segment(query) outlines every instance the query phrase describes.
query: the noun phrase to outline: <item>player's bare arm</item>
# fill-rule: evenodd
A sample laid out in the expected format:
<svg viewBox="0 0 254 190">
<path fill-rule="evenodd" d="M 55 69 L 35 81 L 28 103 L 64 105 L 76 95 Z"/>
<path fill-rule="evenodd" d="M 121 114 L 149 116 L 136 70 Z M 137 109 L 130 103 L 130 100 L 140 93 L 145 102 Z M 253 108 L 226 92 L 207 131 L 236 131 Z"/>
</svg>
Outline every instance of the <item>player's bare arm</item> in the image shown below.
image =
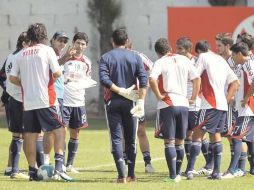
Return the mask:
<svg viewBox="0 0 254 190">
<path fill-rule="evenodd" d="M 200 88 L 201 80 L 199 76 L 198 78 L 196 78 L 191 81 L 193 85 L 192 95 L 190 99 L 189 98 L 189 103 L 192 104 L 194 103 L 197 97 L 200 90 Z"/>
<path fill-rule="evenodd" d="M 71 58 L 72 58 L 75 53 L 76 53 L 76 49 L 73 47 L 69 46 L 66 52 L 62 57 L 58 59 L 58 63 L 61 65 L 62 65 L 66 62 Z"/>
<path fill-rule="evenodd" d="M 158 87 L 157 80 L 153 79 L 154 78 L 149 77 L 149 81 L 150 87 L 154 93 L 158 100 L 162 100 L 164 97 L 160 92 Z"/>
<path fill-rule="evenodd" d="M 15 76 L 10 75 L 9 79 L 11 83 L 12 83 L 18 86 L 21 86 L 21 82 L 19 78 Z"/>
</svg>

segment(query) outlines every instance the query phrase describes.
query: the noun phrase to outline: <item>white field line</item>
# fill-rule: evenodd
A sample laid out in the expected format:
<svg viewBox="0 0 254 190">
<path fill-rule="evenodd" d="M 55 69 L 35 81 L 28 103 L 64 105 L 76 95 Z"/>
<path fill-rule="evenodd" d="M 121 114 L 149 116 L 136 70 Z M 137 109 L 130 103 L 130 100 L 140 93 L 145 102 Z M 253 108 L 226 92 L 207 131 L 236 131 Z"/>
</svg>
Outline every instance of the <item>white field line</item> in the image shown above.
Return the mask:
<svg viewBox="0 0 254 190">
<path fill-rule="evenodd" d="M 81 168 L 76 168 L 79 170 L 89 170 L 101 168 L 108 167 L 116 166 L 115 165 L 114 163 L 109 163 L 107 164 L 103 164 L 94 166 Z M 165 157 L 160 157 L 158 158 L 154 158 L 153 157 L 152 162 L 160 161 L 165 159 Z M 138 164 L 145 162 L 142 160 L 140 160 L 135 162 Z"/>
</svg>

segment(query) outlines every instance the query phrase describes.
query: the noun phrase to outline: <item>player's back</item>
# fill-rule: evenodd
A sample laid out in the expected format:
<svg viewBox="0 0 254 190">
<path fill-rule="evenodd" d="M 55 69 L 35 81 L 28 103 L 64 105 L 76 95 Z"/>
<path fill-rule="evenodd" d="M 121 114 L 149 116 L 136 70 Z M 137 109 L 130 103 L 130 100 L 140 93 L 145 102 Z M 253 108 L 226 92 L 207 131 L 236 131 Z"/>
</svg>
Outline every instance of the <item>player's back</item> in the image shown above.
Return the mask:
<svg viewBox="0 0 254 190">
<path fill-rule="evenodd" d="M 59 67 L 55 53 L 53 49 L 43 44 L 39 44 L 26 48 L 20 51 L 17 56 L 16 62 L 20 70 L 20 77 L 22 85 L 23 90 L 24 102 L 25 110 L 47 107 L 54 105 L 55 101 L 55 92 L 53 84 L 54 84 L 52 75 L 52 71 L 54 73 Z M 52 68 L 52 64 L 56 66 Z"/>
<path fill-rule="evenodd" d="M 236 78 L 235 74 L 233 72 L 230 68 L 227 62 L 220 56 L 212 52 L 208 52 L 204 53 L 201 53 L 198 59 L 197 64 L 198 71 L 201 76 L 201 81 L 203 97 L 201 106 L 203 109 L 207 109 L 214 108 L 221 110 L 227 110 L 227 104 L 226 97 L 224 89 L 225 89 L 225 85 L 229 84 L 232 80 Z"/>
</svg>

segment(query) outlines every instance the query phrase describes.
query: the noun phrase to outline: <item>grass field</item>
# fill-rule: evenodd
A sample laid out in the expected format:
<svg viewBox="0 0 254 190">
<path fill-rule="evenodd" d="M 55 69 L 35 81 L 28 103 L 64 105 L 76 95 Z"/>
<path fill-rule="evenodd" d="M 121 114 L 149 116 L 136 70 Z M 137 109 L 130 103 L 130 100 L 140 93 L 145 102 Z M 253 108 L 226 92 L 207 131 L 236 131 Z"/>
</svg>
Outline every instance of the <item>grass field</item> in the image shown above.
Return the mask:
<svg viewBox="0 0 254 190">
<path fill-rule="evenodd" d="M 144 173 L 144 164 L 142 159 L 142 155 L 138 148 L 138 152 L 136 168 L 136 175 L 138 179 L 138 183 L 118 184 L 114 184 L 110 182 L 115 179 L 117 174 L 109 148 L 109 137 L 106 128 L 105 120 L 90 120 L 89 124 L 89 128 L 81 131 L 79 149 L 75 161 L 75 167 L 79 168 L 80 174 L 70 175 L 78 181 L 72 183 L 62 182 L 31 182 L 23 180 L 12 180 L 2 174 L 4 170 L 7 162 L 7 153 L 11 135 L 6 128 L 0 128 L 0 132 L 1 136 L 0 141 L 0 190 L 17 190 L 15 189 L 30 190 L 40 189 L 47 190 L 55 190 L 58 188 L 65 190 L 69 189 L 74 190 L 80 189 L 91 190 L 104 190 L 108 189 L 112 190 L 116 189 L 155 190 L 160 189 L 197 190 L 201 189 L 210 190 L 220 189 L 227 190 L 254 190 L 254 177 L 248 175 L 245 177 L 227 180 L 213 181 L 208 180 L 204 177 L 196 177 L 191 182 L 183 179 L 180 183 L 174 184 L 165 183 L 161 180 L 167 176 L 167 169 L 166 162 L 164 158 L 164 153 L 163 141 L 153 138 L 153 122 L 149 122 L 147 128 L 150 141 L 151 151 L 153 161 L 152 162 L 157 173 L 149 174 Z M 229 152 L 228 143 L 224 141 L 224 147 L 222 171 L 226 169 L 229 163 Z M 27 171 L 27 164 L 23 153 L 22 151 L 20 166 L 21 169 Z M 204 160 L 201 155 L 195 168 L 198 169 L 204 164 Z M 184 170 L 186 165 L 185 161 L 182 169 Z M 4 126 L 4 121 L 0 123 Z"/>
</svg>

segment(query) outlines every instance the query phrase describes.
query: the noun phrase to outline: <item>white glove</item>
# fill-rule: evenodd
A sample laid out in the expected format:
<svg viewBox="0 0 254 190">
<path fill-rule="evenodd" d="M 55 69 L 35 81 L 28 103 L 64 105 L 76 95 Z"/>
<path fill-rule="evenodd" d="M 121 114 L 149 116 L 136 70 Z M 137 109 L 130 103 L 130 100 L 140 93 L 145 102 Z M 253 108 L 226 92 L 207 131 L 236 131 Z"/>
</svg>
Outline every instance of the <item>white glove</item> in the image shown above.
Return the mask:
<svg viewBox="0 0 254 190">
<path fill-rule="evenodd" d="M 119 90 L 118 94 L 128 99 L 133 101 L 137 101 L 137 100 L 139 96 L 138 97 L 138 92 L 139 91 L 135 90 L 134 91 L 135 85 L 132 85 L 132 86 L 126 89 L 127 88 L 120 88 L 120 92 Z"/>
<path fill-rule="evenodd" d="M 132 111 L 130 111 L 133 116 L 139 118 L 143 117 L 145 113 L 144 108 L 144 100 L 142 99 L 138 99 L 136 105 L 130 110 Z"/>
</svg>

